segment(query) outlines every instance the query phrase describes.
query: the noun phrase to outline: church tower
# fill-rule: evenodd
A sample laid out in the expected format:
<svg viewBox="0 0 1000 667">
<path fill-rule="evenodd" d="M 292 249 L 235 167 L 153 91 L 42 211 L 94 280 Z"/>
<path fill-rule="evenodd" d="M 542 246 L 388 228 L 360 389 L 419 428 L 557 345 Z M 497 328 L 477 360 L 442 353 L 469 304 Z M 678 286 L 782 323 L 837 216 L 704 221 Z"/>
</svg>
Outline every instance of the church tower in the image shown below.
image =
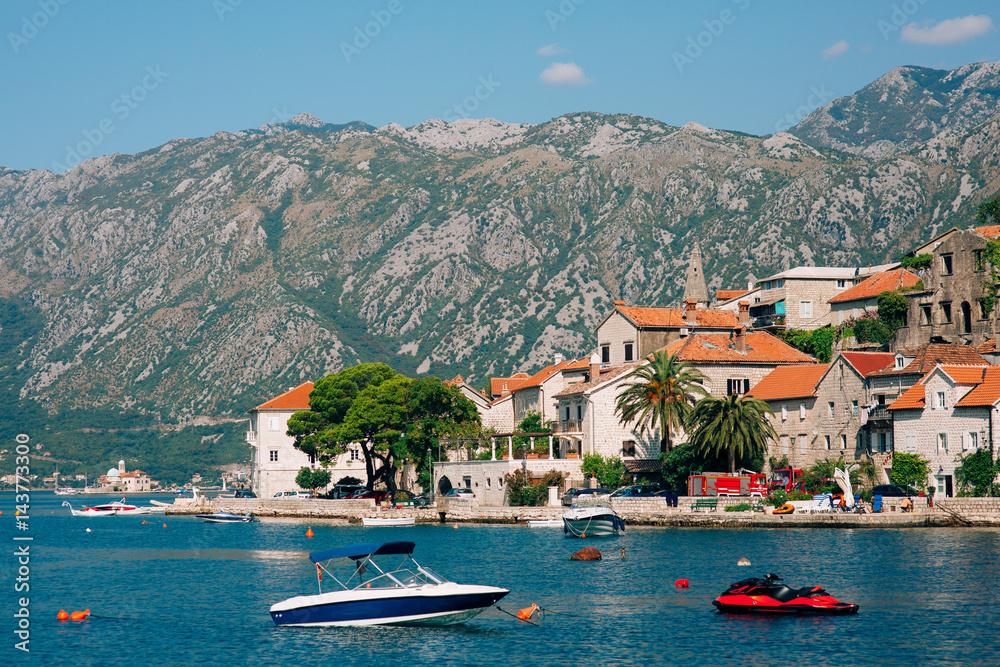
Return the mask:
<svg viewBox="0 0 1000 667">
<path fill-rule="evenodd" d="M 688 268 L 686 282 L 683 297 L 683 301 L 693 300 L 698 302 L 699 307 L 707 307 L 710 301 L 702 267 L 702 257 L 699 244 L 695 242 L 692 252 Z"/>
</svg>

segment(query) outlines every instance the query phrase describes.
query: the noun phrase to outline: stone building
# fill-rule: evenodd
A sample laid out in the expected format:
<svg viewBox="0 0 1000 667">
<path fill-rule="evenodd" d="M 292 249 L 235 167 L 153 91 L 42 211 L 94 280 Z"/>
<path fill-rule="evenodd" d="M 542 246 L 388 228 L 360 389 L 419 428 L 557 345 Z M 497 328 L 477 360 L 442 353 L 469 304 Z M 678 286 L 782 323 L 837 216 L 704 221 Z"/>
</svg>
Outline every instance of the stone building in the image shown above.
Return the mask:
<svg viewBox="0 0 1000 667">
<path fill-rule="evenodd" d="M 907 323 L 897 333 L 895 344 L 897 348 L 914 348 L 930 342 L 946 342 L 979 345 L 996 335 L 998 313 L 994 303 L 985 304 L 983 286 L 989 277 L 988 267 L 983 255 L 983 250 L 989 240 L 1000 235 L 1000 227 L 990 226 L 975 229 L 950 231 L 944 239 L 928 248 L 931 259 L 930 266 L 923 270 L 923 282 L 925 289 L 905 293 L 908 302 Z"/>
<path fill-rule="evenodd" d="M 589 370 L 588 360 L 564 359 L 562 355 L 556 353 L 554 363 L 535 373 L 512 390 L 513 404 L 514 428 L 532 411 L 541 414 L 541 423 L 544 425 L 556 418 L 557 401 L 553 396 L 568 386 L 585 378 Z"/>
<path fill-rule="evenodd" d="M 759 281 L 760 295 L 750 306 L 750 314 L 754 327 L 774 330 L 791 329 L 815 329 L 831 323 L 829 301 L 852 287 L 871 274 L 895 268 L 898 264 L 864 268 L 842 267 L 796 267 L 770 276 Z"/>
<path fill-rule="evenodd" d="M 927 485 L 934 487 L 938 497 L 953 497 L 958 491 L 955 469 L 961 462 L 961 457 L 982 449 L 995 450 L 1000 420 L 997 407 L 1000 402 L 1000 366 L 968 366 L 938 365 L 924 378 L 908 390 L 888 408 L 893 413 L 893 426 L 897 450 L 918 455 L 930 462 L 930 472 Z"/>
<path fill-rule="evenodd" d="M 769 418 L 779 439 L 770 447 L 769 456 L 779 458 L 786 455 L 792 467 L 804 469 L 823 459 L 860 460 L 875 452 L 891 452 L 892 442 L 890 428 L 873 432 L 868 428 L 866 407 L 872 402 L 867 388 L 866 375 L 893 363 L 893 355 L 886 353 L 860 352 L 844 352 L 836 355 L 829 364 L 819 364 L 778 367 L 752 388 L 748 395 L 767 401 L 774 414 Z M 884 467 L 884 461 L 879 458 L 879 465 Z"/>
<path fill-rule="evenodd" d="M 878 301 L 878 296 L 884 292 L 914 287 L 920 283 L 919 277 L 905 269 L 900 268 L 870 276 L 859 283 L 829 300 L 832 324 L 837 325 L 843 324 L 847 320 L 859 318 L 866 312 L 877 313 Z"/>
</svg>

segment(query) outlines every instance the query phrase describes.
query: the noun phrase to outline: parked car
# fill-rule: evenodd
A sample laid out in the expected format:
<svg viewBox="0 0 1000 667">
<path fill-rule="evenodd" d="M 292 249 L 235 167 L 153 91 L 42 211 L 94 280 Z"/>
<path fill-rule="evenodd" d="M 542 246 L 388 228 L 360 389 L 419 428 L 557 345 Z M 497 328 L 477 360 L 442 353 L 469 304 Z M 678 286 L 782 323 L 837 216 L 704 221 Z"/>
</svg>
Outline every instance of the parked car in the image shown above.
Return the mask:
<svg viewBox="0 0 1000 667">
<path fill-rule="evenodd" d="M 305 491 L 287 491 L 283 492 L 279 492 L 274 495 L 274 498 L 282 498 L 305 499 L 310 499 L 314 497 L 311 494 Z"/>
<path fill-rule="evenodd" d="M 909 487 L 902 487 L 892 484 L 876 485 L 871 491 L 872 495 L 880 495 L 884 497 L 895 497 L 918 496 L 919 492 Z"/>
<path fill-rule="evenodd" d="M 600 488 L 571 488 L 564 493 L 562 497 L 562 504 L 565 506 L 570 506 L 579 499 L 595 499 L 606 498 L 610 496 L 611 490 Z"/>
<path fill-rule="evenodd" d="M 330 498 L 337 499 L 342 499 L 350 497 L 353 493 L 364 491 L 365 487 L 362 485 L 346 485 L 338 484 L 333 487 L 329 495 Z"/>
<path fill-rule="evenodd" d="M 385 499 L 388 494 L 385 490 L 368 490 L 362 489 L 347 496 L 348 499 L 374 499 L 376 503 L 380 503 Z"/>
<path fill-rule="evenodd" d="M 442 495 L 441 497 L 469 499 L 475 498 L 475 494 L 471 489 L 455 487 Z"/>
<path fill-rule="evenodd" d="M 665 490 L 658 485 L 654 484 L 639 484 L 619 488 L 610 494 L 610 498 L 631 497 L 652 497 Z"/>
<path fill-rule="evenodd" d="M 256 494 L 252 490 L 246 489 L 239 489 L 235 491 L 234 496 L 236 498 L 257 498 Z"/>
</svg>

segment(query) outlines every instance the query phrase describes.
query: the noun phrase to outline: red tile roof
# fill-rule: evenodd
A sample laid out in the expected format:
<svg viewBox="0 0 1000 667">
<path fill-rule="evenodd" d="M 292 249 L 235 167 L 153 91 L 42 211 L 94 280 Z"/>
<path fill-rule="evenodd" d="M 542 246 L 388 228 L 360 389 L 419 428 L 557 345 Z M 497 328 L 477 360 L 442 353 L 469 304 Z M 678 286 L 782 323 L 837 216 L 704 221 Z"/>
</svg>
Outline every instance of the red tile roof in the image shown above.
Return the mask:
<svg viewBox="0 0 1000 667">
<path fill-rule="evenodd" d="M 738 289 L 734 290 L 716 290 L 716 299 L 719 301 L 730 301 L 739 297 L 750 293 L 750 290 L 742 289 Z"/>
<path fill-rule="evenodd" d="M 916 374 L 925 375 L 940 364 L 977 365 L 989 365 L 971 346 L 948 344 L 928 344 L 920 348 L 913 354 L 914 358 L 904 369 L 889 368 L 875 371 L 871 374 L 877 376 L 890 375 L 905 375 Z"/>
<path fill-rule="evenodd" d="M 892 353 L 874 352 L 846 351 L 841 354 L 864 378 L 874 372 L 892 366 L 895 361 L 895 357 Z"/>
<path fill-rule="evenodd" d="M 978 354 L 992 354 L 996 353 L 997 349 L 997 342 L 995 338 L 986 341 L 979 346 L 976 350 Z"/>
<path fill-rule="evenodd" d="M 923 409 L 925 406 L 925 386 L 919 383 L 914 385 L 905 392 L 888 407 L 889 410 L 912 409 Z"/>
<path fill-rule="evenodd" d="M 1000 401 L 1000 367 L 996 366 L 989 366 L 984 369 L 982 381 L 961 399 L 955 406 L 959 407 L 982 406 L 991 406 Z"/>
<path fill-rule="evenodd" d="M 1000 225 L 989 225 L 975 228 L 975 231 L 987 237 L 992 238 L 997 238 L 1000 234 Z"/>
<path fill-rule="evenodd" d="M 820 379 L 829 367 L 829 364 L 809 364 L 805 365 L 781 366 L 772 371 L 753 387 L 747 395 L 767 401 L 806 397 L 816 395 L 816 386 Z"/>
<path fill-rule="evenodd" d="M 574 364 L 578 360 L 570 359 L 557 364 L 551 365 L 537 372 L 516 387 L 514 389 L 519 390 L 539 386 L 547 379 L 553 375 Z"/>
<path fill-rule="evenodd" d="M 913 287 L 920 281 L 919 277 L 905 269 L 901 268 L 872 275 L 853 287 L 828 300 L 828 303 L 837 303 L 874 298 L 886 291 L 891 291 L 902 288 Z"/>
<path fill-rule="evenodd" d="M 624 365 L 601 369 L 600 376 L 597 381 L 578 382 L 555 394 L 553 397 L 561 397 L 581 394 L 595 387 L 608 382 L 630 371 L 639 365 L 638 363 L 629 363 Z"/>
<path fill-rule="evenodd" d="M 697 363 L 747 363 L 792 364 L 816 363 L 816 360 L 768 333 L 759 331 L 746 332 L 746 352 L 738 352 L 735 348 L 734 334 L 718 334 L 696 333 L 670 344 L 664 349 L 670 353 L 679 355 L 681 360 Z"/>
<path fill-rule="evenodd" d="M 308 410 L 310 407 L 309 396 L 314 386 L 312 382 L 306 382 L 254 408 L 256 410 Z"/>
<path fill-rule="evenodd" d="M 500 396 L 507 392 L 511 391 L 522 384 L 529 377 L 527 373 L 520 372 L 508 377 L 495 377 L 490 379 L 491 387 L 491 395 L 496 396 Z"/>
<path fill-rule="evenodd" d="M 652 308 L 616 304 L 615 309 L 638 327 L 665 328 L 674 328 L 689 327 L 693 325 L 684 319 L 684 309 Z M 695 309 L 694 314 L 694 326 L 718 328 L 734 328 L 737 324 L 737 312 L 707 309 Z"/>
</svg>

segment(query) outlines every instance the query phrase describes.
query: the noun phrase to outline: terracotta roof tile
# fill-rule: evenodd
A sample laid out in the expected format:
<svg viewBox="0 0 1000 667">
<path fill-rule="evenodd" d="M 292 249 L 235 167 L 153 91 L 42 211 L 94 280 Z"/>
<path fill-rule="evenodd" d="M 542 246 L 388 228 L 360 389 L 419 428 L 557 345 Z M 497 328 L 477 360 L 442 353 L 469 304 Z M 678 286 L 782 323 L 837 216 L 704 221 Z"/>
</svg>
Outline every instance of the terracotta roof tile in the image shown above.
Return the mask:
<svg viewBox="0 0 1000 667">
<path fill-rule="evenodd" d="M 697 363 L 720 363 L 759 363 L 792 364 L 816 363 L 816 360 L 768 333 L 759 331 L 746 332 L 746 353 L 735 350 L 734 334 L 718 334 L 696 333 L 672 343 L 663 349 L 673 354 L 678 354 L 681 360 Z"/>
<path fill-rule="evenodd" d="M 750 291 L 745 289 L 738 289 L 734 290 L 716 290 L 716 299 L 719 301 L 730 301 L 739 297 L 750 293 Z"/>
<path fill-rule="evenodd" d="M 782 366 L 775 369 L 754 386 L 747 395 L 767 401 L 806 397 L 816 395 L 816 386 L 820 379 L 829 367 L 829 364 L 809 364 L 805 365 Z"/>
<path fill-rule="evenodd" d="M 1000 225 L 989 225 L 975 228 L 975 231 L 987 237 L 992 238 L 997 238 L 1000 234 Z"/>
<path fill-rule="evenodd" d="M 557 364 L 551 365 L 537 372 L 514 389 L 519 390 L 539 386 L 547 379 L 556 373 L 561 371 L 577 361 L 574 359 L 570 359 Z"/>
<path fill-rule="evenodd" d="M 991 406 L 1000 401 L 1000 366 L 989 366 L 984 369 L 982 381 L 961 399 L 956 405 L 957 407 L 984 406 Z"/>
<path fill-rule="evenodd" d="M 868 352 L 846 351 L 841 354 L 864 378 L 874 372 L 892 366 L 895 361 L 895 357 L 892 353 L 876 352 Z"/>
<path fill-rule="evenodd" d="M 306 382 L 254 408 L 256 410 L 308 410 L 310 407 L 309 396 L 314 386 L 312 382 Z"/>
<path fill-rule="evenodd" d="M 928 344 L 911 353 L 914 358 L 904 369 L 889 368 L 873 372 L 874 376 L 919 374 L 924 376 L 940 364 L 981 365 L 989 365 L 971 346 L 948 344 Z"/>
<path fill-rule="evenodd" d="M 994 338 L 986 341 L 979 346 L 976 350 L 978 354 L 992 354 L 996 353 L 997 349 L 996 339 Z"/>
<path fill-rule="evenodd" d="M 978 384 L 983 381 L 984 372 L 989 366 L 942 365 L 938 366 L 957 384 L 967 385 L 974 384 Z"/>
<path fill-rule="evenodd" d="M 521 385 L 529 376 L 525 373 L 519 373 L 509 377 L 495 377 L 490 379 L 491 389 L 491 395 L 495 396 L 499 396 L 511 391 Z"/>
<path fill-rule="evenodd" d="M 639 327 L 670 327 L 679 328 L 693 326 L 684 319 L 684 309 L 654 308 L 621 305 L 614 306 L 624 316 Z M 737 323 L 737 312 L 707 309 L 695 309 L 694 314 L 694 326 L 717 328 L 734 328 Z"/>
<path fill-rule="evenodd" d="M 907 270 L 901 268 L 872 275 L 853 287 L 828 300 L 828 303 L 836 303 L 873 298 L 886 291 L 890 291 L 902 288 L 913 287 L 919 282 L 920 278 Z"/>
<path fill-rule="evenodd" d="M 917 383 L 905 392 L 888 407 L 889 410 L 912 409 L 923 409 L 925 405 L 925 385 Z"/>
<path fill-rule="evenodd" d="M 601 369 L 600 376 L 597 381 L 578 382 L 570 386 L 555 394 L 553 397 L 558 397 L 576 395 L 581 394 L 595 387 L 613 380 L 637 367 L 639 362 Z"/>
</svg>

